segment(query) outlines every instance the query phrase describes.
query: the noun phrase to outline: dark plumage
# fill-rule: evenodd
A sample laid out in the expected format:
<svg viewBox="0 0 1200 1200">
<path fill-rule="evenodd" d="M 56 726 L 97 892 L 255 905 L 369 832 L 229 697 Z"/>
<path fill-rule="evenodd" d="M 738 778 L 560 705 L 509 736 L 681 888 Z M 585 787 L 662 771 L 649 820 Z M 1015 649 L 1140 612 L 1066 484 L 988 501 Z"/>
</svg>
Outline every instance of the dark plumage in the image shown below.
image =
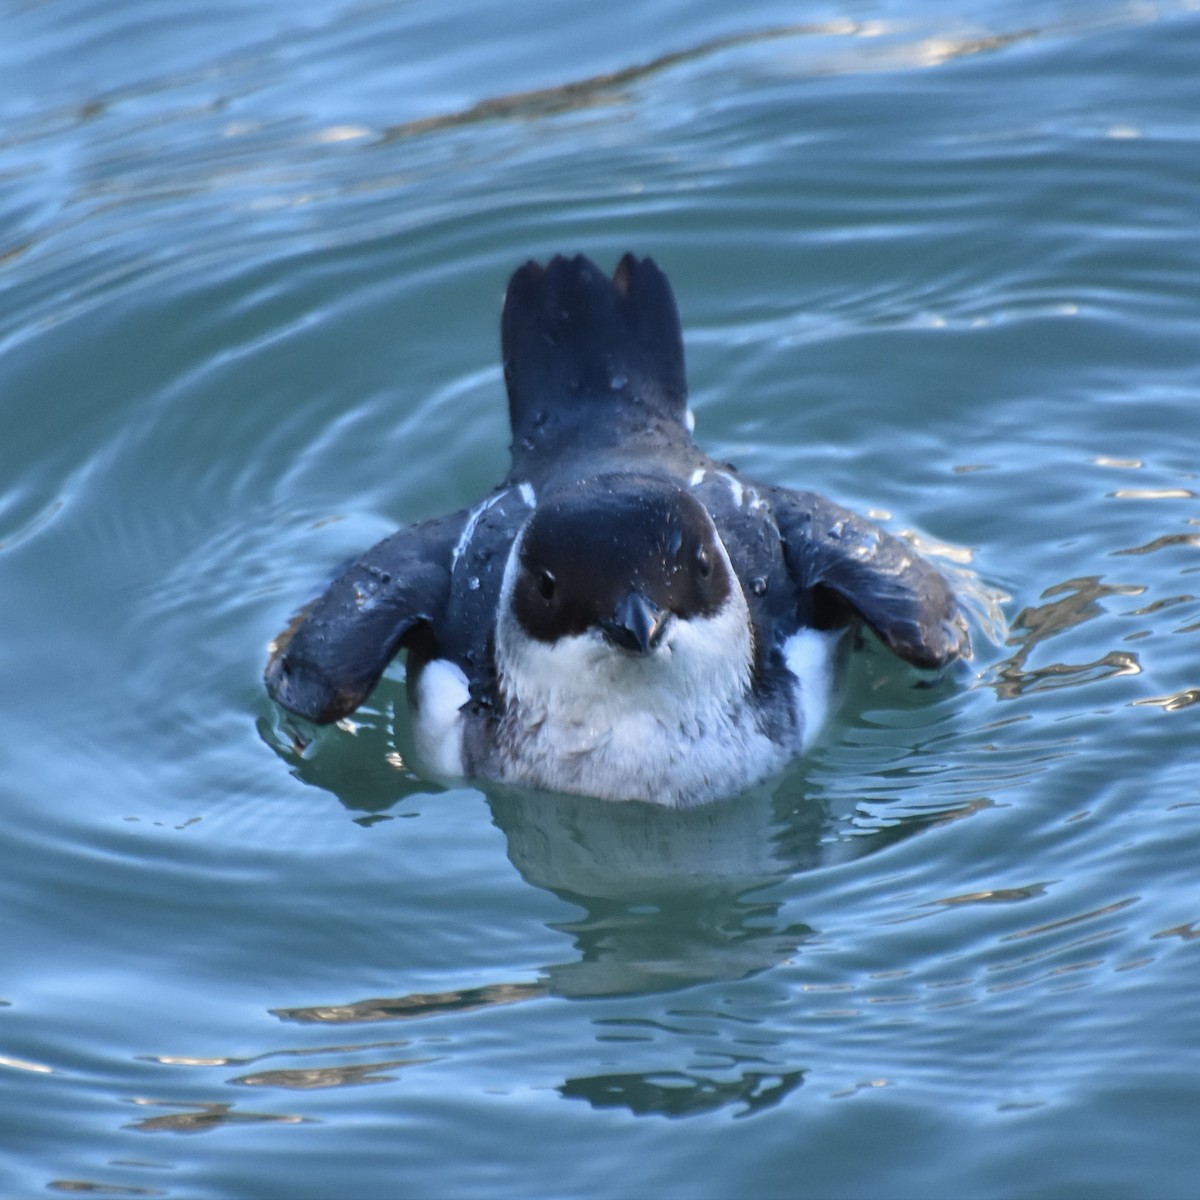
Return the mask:
<svg viewBox="0 0 1200 1200">
<path fill-rule="evenodd" d="M 265 678 L 271 696 L 296 714 L 319 723 L 337 720 L 362 703 L 395 653 L 406 647 L 417 722 L 436 729 L 444 771 L 543 787 L 684 803 L 692 797 L 660 783 L 689 751 L 674 749 L 665 730 L 674 722 L 704 743 L 711 760 L 695 794 L 733 791 L 779 765 L 760 745 L 779 747 L 781 760 L 811 741 L 794 650 L 797 635 L 863 623 L 896 655 L 919 667 L 939 667 L 969 649 L 965 622 L 946 580 L 904 542 L 816 494 L 754 484 L 702 454 L 688 428 L 682 337 L 670 284 L 652 260 L 625 256 L 610 280 L 583 256 L 521 266 L 508 285 L 502 319 L 504 368 L 513 436 L 511 470 L 498 488 L 476 507 L 403 529 L 364 553 L 295 619 L 273 647 Z M 558 663 L 578 643 L 597 675 L 595 715 L 589 712 L 585 682 L 562 693 L 525 652 L 563 647 Z M 729 643 L 731 662 L 745 639 L 745 670 L 700 686 L 714 668 L 689 658 L 691 630 L 714 638 L 740 626 L 749 637 Z M 462 679 L 461 712 L 430 682 L 426 707 L 439 710 L 436 719 L 421 711 L 419 680 L 426 665 L 438 663 L 429 680 Z M 629 689 L 629 705 L 646 711 L 641 725 L 603 717 L 612 686 Z M 666 712 L 660 664 L 673 656 L 681 693 L 679 714 Z M 724 772 L 714 737 L 761 763 Z M 543 726 L 561 724 L 561 749 Z"/>
</svg>

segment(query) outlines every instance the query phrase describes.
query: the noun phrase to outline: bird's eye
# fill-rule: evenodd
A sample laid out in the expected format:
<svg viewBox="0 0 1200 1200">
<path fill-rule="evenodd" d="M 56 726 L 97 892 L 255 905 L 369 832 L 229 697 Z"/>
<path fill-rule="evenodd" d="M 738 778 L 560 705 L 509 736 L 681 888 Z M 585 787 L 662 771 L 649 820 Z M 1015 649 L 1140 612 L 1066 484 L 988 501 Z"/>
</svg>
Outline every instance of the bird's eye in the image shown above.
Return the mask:
<svg viewBox="0 0 1200 1200">
<path fill-rule="evenodd" d="M 701 578 L 708 578 L 712 570 L 712 565 L 711 556 L 706 546 L 700 546 L 696 553 L 696 563 L 698 572 Z"/>
<path fill-rule="evenodd" d="M 555 594 L 556 582 L 554 575 L 549 570 L 543 570 L 539 572 L 537 585 L 539 593 L 544 600 L 548 601 L 552 600 Z"/>
</svg>

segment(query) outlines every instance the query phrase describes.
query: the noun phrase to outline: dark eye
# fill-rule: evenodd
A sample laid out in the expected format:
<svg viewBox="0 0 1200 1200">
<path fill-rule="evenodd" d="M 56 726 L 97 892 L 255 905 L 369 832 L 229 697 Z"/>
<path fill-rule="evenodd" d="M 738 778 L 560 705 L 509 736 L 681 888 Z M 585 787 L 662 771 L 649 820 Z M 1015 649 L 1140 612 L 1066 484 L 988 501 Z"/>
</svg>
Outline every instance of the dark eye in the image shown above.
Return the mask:
<svg viewBox="0 0 1200 1200">
<path fill-rule="evenodd" d="M 706 546 L 700 546 L 696 553 L 696 563 L 698 572 L 701 578 L 708 578 L 712 570 L 712 563 L 710 554 Z"/>
<path fill-rule="evenodd" d="M 552 600 L 555 594 L 556 582 L 554 575 L 547 570 L 541 570 L 538 576 L 538 590 L 543 599 L 547 601 Z"/>
</svg>

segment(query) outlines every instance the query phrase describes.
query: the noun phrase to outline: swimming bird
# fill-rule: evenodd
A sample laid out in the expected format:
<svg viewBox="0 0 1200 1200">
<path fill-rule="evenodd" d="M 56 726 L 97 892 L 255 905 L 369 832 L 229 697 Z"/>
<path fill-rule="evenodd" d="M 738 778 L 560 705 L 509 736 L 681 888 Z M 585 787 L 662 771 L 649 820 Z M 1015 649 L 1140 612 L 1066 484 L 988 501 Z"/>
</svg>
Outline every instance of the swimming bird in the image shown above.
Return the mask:
<svg viewBox="0 0 1200 1200">
<path fill-rule="evenodd" d="M 502 352 L 512 434 L 510 472 L 475 506 L 403 528 L 357 557 L 272 645 L 264 679 L 271 696 L 288 711 L 317 724 L 338 721 L 365 701 L 394 655 L 407 650 L 407 683 L 414 737 L 424 769 L 436 779 L 492 781 L 523 788 L 683 806 L 732 795 L 776 773 L 812 744 L 832 703 L 847 630 L 865 626 L 896 656 L 920 668 L 939 668 L 970 651 L 966 622 L 947 579 L 903 541 L 815 493 L 756 483 L 704 454 L 692 439 L 680 321 L 668 278 L 651 259 L 625 255 L 611 278 L 583 256 L 521 265 L 508 284 L 501 317 Z"/>
</svg>

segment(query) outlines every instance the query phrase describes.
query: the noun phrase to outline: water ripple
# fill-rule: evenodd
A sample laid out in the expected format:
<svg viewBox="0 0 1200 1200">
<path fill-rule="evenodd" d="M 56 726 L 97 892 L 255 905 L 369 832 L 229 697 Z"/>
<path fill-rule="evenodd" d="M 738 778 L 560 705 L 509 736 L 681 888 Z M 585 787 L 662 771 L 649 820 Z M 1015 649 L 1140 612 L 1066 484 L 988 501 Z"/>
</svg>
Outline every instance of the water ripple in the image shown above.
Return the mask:
<svg viewBox="0 0 1200 1200">
<path fill-rule="evenodd" d="M 6 838 L 0 893 L 20 935 L 7 941 L 1 1077 L 18 1189 L 127 1194 L 425 1189 L 616 1195 L 633 1159 L 646 1192 L 844 1192 L 880 1182 L 899 1194 L 1012 1192 L 1014 1178 L 1057 1194 L 1095 1176 L 1122 1194 L 1177 1191 L 1193 1179 L 1195 902 L 1196 573 L 1194 144 L 1196 19 L 1186 4 L 1054 7 L 971 3 L 955 23 L 893 3 L 880 20 L 796 28 L 778 5 L 750 14 L 669 4 L 588 16 L 473 3 L 453 14 L 401 3 L 161 7 L 135 0 L 118 6 L 18 5 L 0 49 L 0 261 L 7 301 L 0 313 L 0 539 Z M 424 785 L 411 774 L 399 668 L 357 718 L 298 755 L 283 747 L 259 678 L 268 638 L 337 561 L 399 524 L 470 501 L 503 470 L 507 432 L 494 334 L 504 279 L 521 258 L 577 248 L 609 264 L 628 248 L 659 257 L 679 290 L 702 442 L 751 473 L 869 509 L 984 582 L 976 661 L 936 682 L 916 677 L 867 640 L 854 657 L 845 705 L 815 753 L 743 803 L 686 815 Z"/>
</svg>

